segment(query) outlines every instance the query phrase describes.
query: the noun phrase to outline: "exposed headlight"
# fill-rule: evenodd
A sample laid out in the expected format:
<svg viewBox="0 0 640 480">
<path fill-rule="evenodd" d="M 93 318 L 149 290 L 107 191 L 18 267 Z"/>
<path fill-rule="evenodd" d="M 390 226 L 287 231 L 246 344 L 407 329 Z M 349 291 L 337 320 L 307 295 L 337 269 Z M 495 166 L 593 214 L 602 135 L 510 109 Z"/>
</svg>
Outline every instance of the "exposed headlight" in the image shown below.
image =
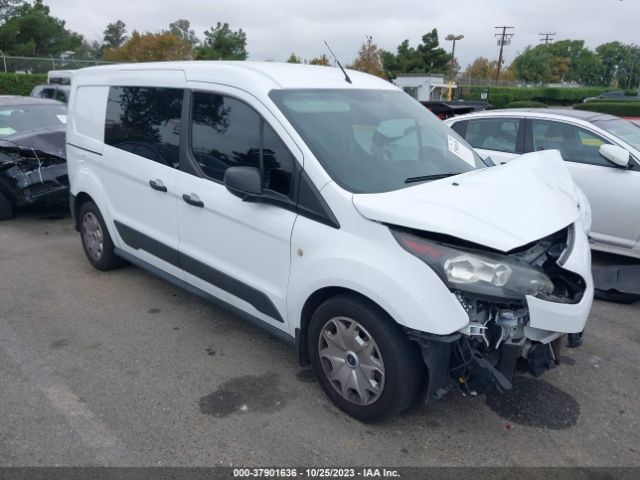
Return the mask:
<svg viewBox="0 0 640 480">
<path fill-rule="evenodd" d="M 468 250 L 425 239 L 408 233 L 392 229 L 392 234 L 404 249 L 421 259 L 435 271 L 449 288 L 486 296 L 513 299 L 523 299 L 526 295 L 553 294 L 554 286 L 549 277 L 539 270 L 518 259 L 504 255 Z"/>
</svg>

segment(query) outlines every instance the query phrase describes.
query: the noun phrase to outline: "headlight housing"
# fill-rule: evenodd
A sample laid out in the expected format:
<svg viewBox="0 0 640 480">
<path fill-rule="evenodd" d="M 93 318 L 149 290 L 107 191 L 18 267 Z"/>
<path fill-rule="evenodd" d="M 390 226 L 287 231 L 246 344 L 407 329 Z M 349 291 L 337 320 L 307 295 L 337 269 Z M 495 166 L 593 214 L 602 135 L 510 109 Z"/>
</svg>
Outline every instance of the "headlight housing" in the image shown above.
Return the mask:
<svg viewBox="0 0 640 480">
<path fill-rule="evenodd" d="M 423 261 L 432 268 L 449 288 L 488 297 L 521 300 L 527 295 L 552 295 L 555 286 L 545 273 L 516 258 L 510 256 L 461 248 L 430 240 L 398 230 L 391 229 L 392 234 L 403 248 Z"/>
</svg>

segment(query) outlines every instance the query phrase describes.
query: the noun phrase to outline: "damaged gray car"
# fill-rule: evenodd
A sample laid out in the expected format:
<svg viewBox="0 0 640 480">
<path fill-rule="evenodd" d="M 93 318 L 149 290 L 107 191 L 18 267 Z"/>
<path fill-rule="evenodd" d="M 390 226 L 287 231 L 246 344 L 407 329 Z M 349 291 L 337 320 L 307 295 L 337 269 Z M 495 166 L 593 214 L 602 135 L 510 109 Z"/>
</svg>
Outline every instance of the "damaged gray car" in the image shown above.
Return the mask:
<svg viewBox="0 0 640 480">
<path fill-rule="evenodd" d="M 49 205 L 67 202 L 68 192 L 68 180 L 65 150 L 66 106 L 59 102 L 51 100 L 12 96 L 0 97 L 0 220 L 11 218 L 16 208 L 44 204 Z"/>
</svg>

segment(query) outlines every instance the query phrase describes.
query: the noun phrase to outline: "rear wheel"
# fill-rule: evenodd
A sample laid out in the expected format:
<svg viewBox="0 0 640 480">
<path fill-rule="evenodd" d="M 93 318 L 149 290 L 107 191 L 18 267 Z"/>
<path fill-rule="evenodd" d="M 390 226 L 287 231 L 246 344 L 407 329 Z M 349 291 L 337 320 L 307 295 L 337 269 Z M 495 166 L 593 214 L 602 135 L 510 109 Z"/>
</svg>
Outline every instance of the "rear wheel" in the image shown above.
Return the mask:
<svg viewBox="0 0 640 480">
<path fill-rule="evenodd" d="M 416 398 L 425 380 L 425 369 L 417 345 L 409 340 L 396 323 L 381 309 L 373 303 L 354 294 L 342 294 L 327 300 L 315 312 L 310 322 L 308 346 L 314 371 L 324 391 L 336 405 L 350 415 L 364 422 L 382 421 L 398 414 L 407 409 Z"/>
<path fill-rule="evenodd" d="M 7 197 L 7 196 L 0 192 L 0 220 L 4 220 L 12 218 L 14 213 L 13 209 L 13 205 Z"/>
<path fill-rule="evenodd" d="M 91 201 L 87 201 L 80 206 L 78 218 L 82 242 L 85 253 L 89 261 L 96 269 L 104 271 L 119 267 L 125 262 L 114 254 L 114 246 L 101 214 L 95 203 Z"/>
</svg>

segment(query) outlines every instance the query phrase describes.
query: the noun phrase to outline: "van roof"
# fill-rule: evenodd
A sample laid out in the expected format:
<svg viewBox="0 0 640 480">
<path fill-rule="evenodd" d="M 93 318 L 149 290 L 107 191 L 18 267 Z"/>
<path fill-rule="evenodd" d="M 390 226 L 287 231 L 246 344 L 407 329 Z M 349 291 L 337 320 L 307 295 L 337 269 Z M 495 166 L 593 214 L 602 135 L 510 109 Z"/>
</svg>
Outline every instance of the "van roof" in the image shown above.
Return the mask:
<svg viewBox="0 0 640 480">
<path fill-rule="evenodd" d="M 158 73 L 165 71 L 183 71 L 186 81 L 194 81 L 229 84 L 240 88 L 252 85 L 267 91 L 282 88 L 307 88 L 311 89 L 324 88 L 379 89 L 396 89 L 391 83 L 375 76 L 352 70 L 346 70 L 353 83 L 346 82 L 343 74 L 338 67 L 333 67 L 270 62 L 238 61 L 182 61 L 178 62 L 153 62 L 145 63 L 104 65 L 79 69 L 74 77 L 74 84 L 93 83 L 100 80 L 109 84 L 114 84 L 112 80 L 115 73 L 154 71 Z"/>
</svg>

